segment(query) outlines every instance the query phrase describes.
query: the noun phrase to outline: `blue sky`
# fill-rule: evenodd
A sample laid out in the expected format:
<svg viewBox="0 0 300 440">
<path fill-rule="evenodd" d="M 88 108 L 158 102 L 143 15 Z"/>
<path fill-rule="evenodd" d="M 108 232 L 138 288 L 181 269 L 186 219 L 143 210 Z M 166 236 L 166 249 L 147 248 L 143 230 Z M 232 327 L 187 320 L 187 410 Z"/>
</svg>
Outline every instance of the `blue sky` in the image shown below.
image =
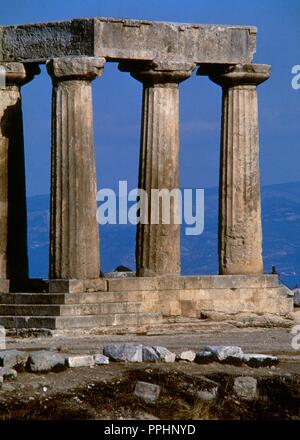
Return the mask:
<svg viewBox="0 0 300 440">
<path fill-rule="evenodd" d="M 239 0 L 123 0 L 51 0 L 0 0 L 0 25 L 51 21 L 83 17 L 104 16 L 186 22 L 253 25 L 258 26 L 256 62 L 271 64 L 273 71 L 271 79 L 259 87 L 260 134 L 261 144 L 261 184 L 277 183 L 300 180 L 299 164 L 300 160 L 300 90 L 293 90 L 291 86 L 291 70 L 293 65 L 300 64 L 300 0 L 253 0 L 249 2 Z M 119 180 L 128 180 L 131 187 L 136 186 L 138 163 L 141 99 L 141 85 L 127 74 L 119 72 L 115 63 L 108 63 L 105 68 L 104 76 L 93 82 L 95 139 L 98 186 L 116 188 Z M 181 138 L 181 185 L 185 187 L 209 187 L 218 185 L 221 89 L 207 79 L 194 76 L 180 86 Z M 23 101 L 26 155 L 27 189 L 28 195 L 49 193 L 51 82 L 43 67 L 41 75 L 23 88 Z"/>
</svg>

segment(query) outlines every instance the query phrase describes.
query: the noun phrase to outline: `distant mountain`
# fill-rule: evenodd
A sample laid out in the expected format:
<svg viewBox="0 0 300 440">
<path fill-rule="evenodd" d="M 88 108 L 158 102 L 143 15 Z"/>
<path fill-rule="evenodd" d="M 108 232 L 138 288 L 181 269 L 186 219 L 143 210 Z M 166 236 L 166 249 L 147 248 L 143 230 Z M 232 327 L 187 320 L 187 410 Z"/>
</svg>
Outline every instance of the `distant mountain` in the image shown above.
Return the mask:
<svg viewBox="0 0 300 440">
<path fill-rule="evenodd" d="M 300 283 L 300 182 L 281 184 L 262 187 L 263 246 L 265 273 L 271 272 L 272 266 L 276 266 L 283 282 L 292 287 Z M 216 274 L 218 269 L 217 242 L 218 188 L 210 188 L 205 191 L 205 225 L 203 234 L 199 236 L 185 236 L 182 227 L 181 242 L 181 261 L 183 274 Z M 28 198 L 28 236 L 30 275 L 34 277 L 48 277 L 49 221 L 49 195 Z M 103 225 L 101 229 L 101 268 L 103 272 L 112 271 L 118 264 L 134 268 L 135 264 L 135 226 L 129 225 Z"/>
</svg>

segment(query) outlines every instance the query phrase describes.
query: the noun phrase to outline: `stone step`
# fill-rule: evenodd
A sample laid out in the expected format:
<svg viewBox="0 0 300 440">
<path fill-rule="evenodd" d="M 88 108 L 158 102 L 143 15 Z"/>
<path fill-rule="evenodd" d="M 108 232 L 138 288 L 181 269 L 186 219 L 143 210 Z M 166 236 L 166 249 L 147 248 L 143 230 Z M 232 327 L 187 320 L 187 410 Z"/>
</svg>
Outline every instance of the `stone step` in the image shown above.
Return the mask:
<svg viewBox="0 0 300 440">
<path fill-rule="evenodd" d="M 0 316 L 0 325 L 8 329 L 37 329 L 64 330 L 81 328 L 86 329 L 115 326 L 133 326 L 137 327 L 145 325 L 156 325 L 162 323 L 163 319 L 161 313 L 128 313 L 118 314 L 113 314 L 97 315 L 75 316 L 63 316 L 57 317 L 39 316 L 35 317 L 29 316 Z"/>
<path fill-rule="evenodd" d="M 136 326 L 148 324 L 156 324 L 162 321 L 162 317 L 160 313 L 129 313 L 125 314 L 116 314 L 97 316 L 90 316 L 72 317 L 68 316 L 60 317 L 56 318 L 57 329 L 68 328 L 75 328 L 105 326 L 109 326 L 132 325 Z"/>
<path fill-rule="evenodd" d="M 8 304 L 41 304 L 53 305 L 82 304 L 99 304 L 115 302 L 130 302 L 143 301 L 144 293 L 136 291 L 122 292 L 117 291 L 115 292 L 96 292 L 74 293 L 39 293 L 0 293 L 0 305 Z M 149 291 L 146 298 L 151 297 L 154 301 L 157 296 L 156 292 Z"/>
<path fill-rule="evenodd" d="M 278 287 L 279 285 L 278 275 L 273 275 L 263 274 L 261 275 L 211 275 L 189 276 L 171 276 L 169 275 L 157 277 L 133 277 L 125 278 L 107 279 L 107 290 L 111 292 L 114 291 L 146 291 L 169 290 L 183 290 L 206 289 L 225 289 L 248 288 L 255 288 Z"/>
<path fill-rule="evenodd" d="M 31 304 L 27 305 L 19 304 L 15 305 L 11 304 L 0 305 L 0 316 L 69 316 L 92 315 L 114 314 L 131 313 L 137 313 L 142 310 L 143 304 L 140 302 L 109 302 L 111 303 L 95 304 L 86 304 L 64 305 L 39 305 Z"/>
<path fill-rule="evenodd" d="M 65 294 L 59 294 L 37 293 L 32 293 L 34 292 L 29 293 L 0 293 L 0 305 L 11 305 L 16 304 L 14 305 L 22 304 L 20 305 L 33 304 L 39 305 L 46 304 L 50 305 L 53 304 L 65 304 Z"/>
</svg>

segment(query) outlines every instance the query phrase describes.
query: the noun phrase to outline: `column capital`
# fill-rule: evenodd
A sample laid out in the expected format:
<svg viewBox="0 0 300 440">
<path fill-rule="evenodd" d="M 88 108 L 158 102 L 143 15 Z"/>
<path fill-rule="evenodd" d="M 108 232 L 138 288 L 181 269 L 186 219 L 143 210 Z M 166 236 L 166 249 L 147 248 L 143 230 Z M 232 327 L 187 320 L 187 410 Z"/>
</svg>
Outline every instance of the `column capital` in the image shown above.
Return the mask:
<svg viewBox="0 0 300 440">
<path fill-rule="evenodd" d="M 39 75 L 40 71 L 39 65 L 35 63 L 30 63 L 8 62 L 0 62 L 0 74 L 4 76 L 4 87 L 11 86 L 20 86 L 25 84 L 33 79 L 35 75 Z"/>
<path fill-rule="evenodd" d="M 243 65 L 240 64 L 236 65 L 227 66 L 221 65 L 222 66 L 214 65 L 201 65 L 197 72 L 197 75 L 204 76 L 209 76 L 210 79 L 217 84 L 223 87 L 231 87 L 243 85 L 249 85 L 256 86 L 265 81 L 270 77 L 271 73 L 271 66 L 264 64 L 247 64 Z"/>
<path fill-rule="evenodd" d="M 105 58 L 99 57 L 77 56 L 68 56 L 70 57 L 54 58 L 47 61 L 46 64 L 47 70 L 52 79 L 57 81 L 70 80 L 74 80 L 78 79 L 91 81 L 102 75 L 105 62 L 106 62 Z"/>
<path fill-rule="evenodd" d="M 137 62 L 123 62 L 119 63 L 119 70 L 130 73 L 133 78 L 141 82 L 146 86 L 157 86 L 173 84 L 176 85 L 190 77 L 196 65 L 194 63 L 172 62 L 165 61 L 159 62 L 153 61 L 149 63 Z"/>
</svg>

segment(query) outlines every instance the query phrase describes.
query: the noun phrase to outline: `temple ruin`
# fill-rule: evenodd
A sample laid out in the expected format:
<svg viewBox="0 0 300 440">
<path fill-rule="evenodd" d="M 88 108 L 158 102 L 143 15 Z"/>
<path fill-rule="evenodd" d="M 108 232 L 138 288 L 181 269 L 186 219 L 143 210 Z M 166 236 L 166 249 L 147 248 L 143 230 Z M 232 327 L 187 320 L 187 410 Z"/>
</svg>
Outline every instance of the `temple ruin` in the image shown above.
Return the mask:
<svg viewBox="0 0 300 440">
<path fill-rule="evenodd" d="M 170 23 L 122 19 L 94 18 L 50 23 L 0 27 L 0 68 L 5 74 L 6 85 L 0 85 L 0 293 L 0 324 L 8 329 L 47 329 L 57 331 L 90 329 L 136 331 L 153 326 L 171 316 L 199 317 L 206 311 L 229 313 L 245 312 L 287 314 L 293 310 L 293 300 L 288 295 L 288 289 L 279 283 L 278 276 L 263 274 L 259 157 L 257 86 L 270 78 L 270 65 L 251 64 L 256 47 L 256 28 L 251 26 L 234 26 Z M 117 62 L 121 72 L 129 72 L 133 79 L 143 83 L 141 140 L 138 187 L 146 190 L 179 188 L 179 85 L 193 74 L 204 75 L 222 87 L 222 99 L 219 223 L 219 275 L 180 276 L 180 225 L 138 225 L 136 245 L 136 277 L 113 279 L 100 277 L 99 230 L 96 218 L 96 169 L 94 151 L 91 82 L 105 74 L 105 63 Z M 46 64 L 53 86 L 52 97 L 51 191 L 49 280 L 29 280 L 28 273 L 24 148 L 22 122 L 21 89 L 38 74 L 40 64 Z"/>
</svg>

